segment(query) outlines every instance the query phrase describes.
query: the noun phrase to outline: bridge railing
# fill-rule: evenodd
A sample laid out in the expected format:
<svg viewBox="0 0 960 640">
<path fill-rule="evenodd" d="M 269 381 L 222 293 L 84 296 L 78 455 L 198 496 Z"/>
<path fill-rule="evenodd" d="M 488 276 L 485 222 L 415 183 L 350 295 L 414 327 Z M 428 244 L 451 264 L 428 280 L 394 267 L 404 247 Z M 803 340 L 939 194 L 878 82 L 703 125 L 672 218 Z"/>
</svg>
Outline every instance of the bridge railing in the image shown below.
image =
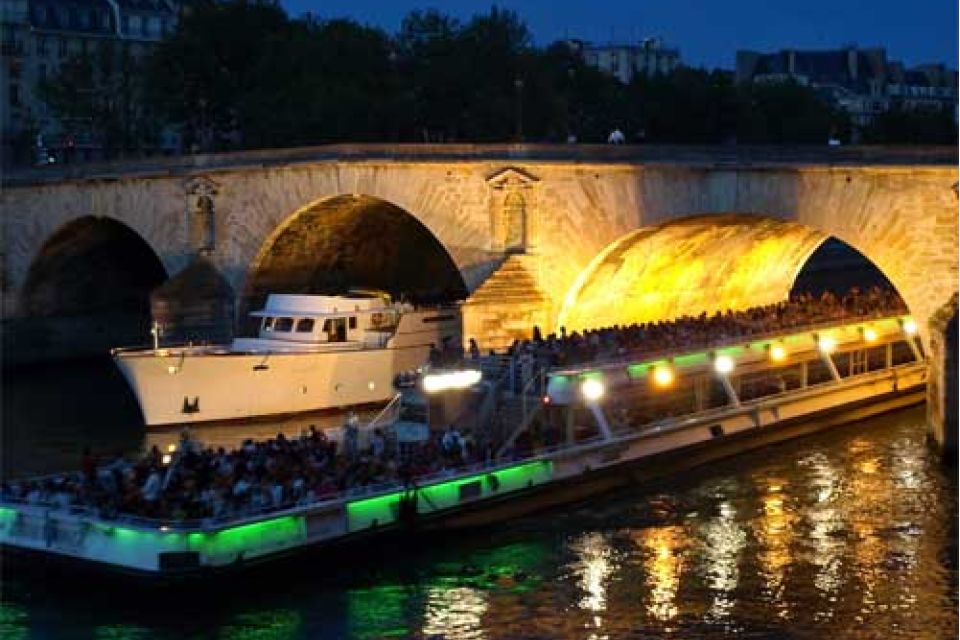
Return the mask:
<svg viewBox="0 0 960 640">
<path fill-rule="evenodd" d="M 404 160 L 443 162 L 481 160 L 564 162 L 651 163 L 712 165 L 804 164 L 833 165 L 878 164 L 897 165 L 957 165 L 957 147 L 945 146 L 854 146 L 796 145 L 785 146 L 723 145 L 708 146 L 686 145 L 519 144 L 372 144 L 339 144 L 307 147 L 200 154 L 160 158 L 143 158 L 103 163 L 56 165 L 7 172 L 2 183 L 8 186 L 23 186 L 48 182 L 154 175 L 176 175 L 216 169 L 270 167 L 332 161 Z"/>
</svg>

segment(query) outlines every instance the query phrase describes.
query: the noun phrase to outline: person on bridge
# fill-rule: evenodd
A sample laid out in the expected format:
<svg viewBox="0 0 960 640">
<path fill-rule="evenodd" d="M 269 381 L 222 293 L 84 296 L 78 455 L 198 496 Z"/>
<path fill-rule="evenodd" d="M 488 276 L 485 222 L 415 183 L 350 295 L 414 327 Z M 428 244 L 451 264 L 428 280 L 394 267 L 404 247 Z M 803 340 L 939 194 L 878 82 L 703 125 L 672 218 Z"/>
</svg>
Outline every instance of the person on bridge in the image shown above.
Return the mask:
<svg viewBox="0 0 960 640">
<path fill-rule="evenodd" d="M 625 137 L 623 133 L 619 128 L 616 128 L 609 134 L 607 142 L 610 144 L 620 145 L 625 143 Z"/>
</svg>

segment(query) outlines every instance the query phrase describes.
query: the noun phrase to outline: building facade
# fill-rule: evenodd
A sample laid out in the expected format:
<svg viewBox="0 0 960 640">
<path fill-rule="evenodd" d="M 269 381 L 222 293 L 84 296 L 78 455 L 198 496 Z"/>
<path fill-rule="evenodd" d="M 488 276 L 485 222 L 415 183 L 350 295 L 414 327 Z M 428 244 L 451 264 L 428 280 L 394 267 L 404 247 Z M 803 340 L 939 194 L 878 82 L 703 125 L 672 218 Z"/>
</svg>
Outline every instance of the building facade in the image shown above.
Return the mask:
<svg viewBox="0 0 960 640">
<path fill-rule="evenodd" d="M 667 74 L 673 71 L 680 63 L 680 49 L 666 47 L 660 38 L 647 38 L 637 43 L 623 43 L 595 44 L 578 41 L 571 41 L 571 45 L 580 55 L 586 64 L 612 75 L 624 83 L 629 83 L 636 76 L 651 76 L 658 73 Z"/>
<path fill-rule="evenodd" d="M 2 110 L 3 160 L 6 166 L 16 161 L 37 163 L 62 161 L 72 156 L 79 161 L 97 159 L 103 155 L 103 143 L 90 130 L 89 123 L 65 120 L 57 116 L 40 97 L 39 85 L 56 76 L 62 65 L 74 56 L 101 56 L 106 48 L 140 59 L 147 51 L 176 27 L 180 5 L 173 0 L 0 0 L 2 29 L 2 64 L 0 68 L 0 103 Z M 176 140 L 165 131 L 160 147 L 176 144 Z M 24 147 L 32 148 L 29 159 L 24 157 Z"/>
<path fill-rule="evenodd" d="M 869 125 L 877 115 L 893 109 L 901 109 L 907 111 L 948 112 L 956 114 L 957 92 L 957 72 L 948 69 L 943 65 L 923 65 L 907 70 L 901 62 L 888 60 L 885 48 L 859 48 L 852 45 L 841 49 L 831 50 L 802 50 L 786 49 L 773 53 L 739 50 L 736 55 L 736 79 L 738 83 L 781 82 L 791 80 L 815 89 L 836 106 L 848 112 L 855 129 L 861 129 Z"/>
</svg>

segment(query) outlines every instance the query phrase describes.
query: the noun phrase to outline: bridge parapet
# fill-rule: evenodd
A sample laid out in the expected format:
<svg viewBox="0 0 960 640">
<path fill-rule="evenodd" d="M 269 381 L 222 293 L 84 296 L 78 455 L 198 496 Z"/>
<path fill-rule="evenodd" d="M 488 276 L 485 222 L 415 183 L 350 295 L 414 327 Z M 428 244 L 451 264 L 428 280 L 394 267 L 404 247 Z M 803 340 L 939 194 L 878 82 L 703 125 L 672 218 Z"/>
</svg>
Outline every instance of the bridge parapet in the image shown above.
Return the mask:
<svg viewBox="0 0 960 640">
<path fill-rule="evenodd" d="M 381 161 L 398 162 L 438 162 L 442 163 L 484 161 L 587 164 L 662 164 L 707 167 L 748 168 L 795 166 L 957 166 L 958 148 L 943 146 L 864 146 L 832 147 L 824 145 L 763 146 L 741 145 L 706 146 L 686 145 L 502 144 L 335 144 L 322 146 L 189 155 L 160 158 L 132 159 L 106 163 L 59 166 L 9 172 L 3 177 L 3 185 L 11 187 L 70 181 L 103 180 L 143 177 L 156 177 L 236 170 L 253 170 L 316 163 Z"/>
</svg>

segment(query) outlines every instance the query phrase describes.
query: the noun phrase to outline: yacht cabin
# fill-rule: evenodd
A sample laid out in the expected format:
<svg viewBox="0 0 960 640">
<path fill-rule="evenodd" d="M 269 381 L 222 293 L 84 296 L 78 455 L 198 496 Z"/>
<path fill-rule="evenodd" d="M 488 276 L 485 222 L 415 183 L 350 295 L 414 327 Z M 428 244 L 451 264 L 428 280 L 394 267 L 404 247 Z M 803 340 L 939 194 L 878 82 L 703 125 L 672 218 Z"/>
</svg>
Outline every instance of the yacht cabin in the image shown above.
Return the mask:
<svg viewBox="0 0 960 640">
<path fill-rule="evenodd" d="M 366 293 L 341 296 L 269 294 L 265 308 L 250 315 L 261 318 L 259 339 L 264 340 L 315 344 L 358 343 L 371 346 L 380 345 L 395 332 L 400 319 L 402 306 L 391 302 L 389 295 L 378 293 Z"/>
</svg>

